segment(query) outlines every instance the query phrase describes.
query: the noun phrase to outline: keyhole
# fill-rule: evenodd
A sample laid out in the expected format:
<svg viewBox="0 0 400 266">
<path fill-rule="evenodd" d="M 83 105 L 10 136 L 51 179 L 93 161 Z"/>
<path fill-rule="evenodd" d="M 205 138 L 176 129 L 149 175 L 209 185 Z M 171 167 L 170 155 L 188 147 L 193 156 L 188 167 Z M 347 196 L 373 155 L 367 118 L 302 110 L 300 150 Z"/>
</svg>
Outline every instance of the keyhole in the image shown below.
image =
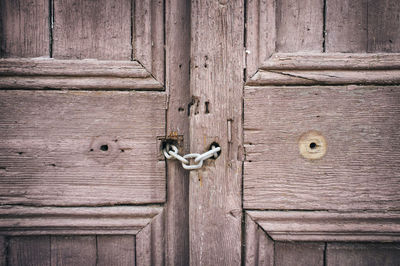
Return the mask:
<svg viewBox="0 0 400 266">
<path fill-rule="evenodd" d="M 106 145 L 101 145 L 100 148 L 100 150 L 104 151 L 108 151 L 108 147 L 109 149 L 108 145 L 104 144 Z"/>
<path fill-rule="evenodd" d="M 311 142 L 309 145 L 309 146 L 311 149 L 315 149 L 317 146 L 318 145 L 314 142 Z"/>
</svg>

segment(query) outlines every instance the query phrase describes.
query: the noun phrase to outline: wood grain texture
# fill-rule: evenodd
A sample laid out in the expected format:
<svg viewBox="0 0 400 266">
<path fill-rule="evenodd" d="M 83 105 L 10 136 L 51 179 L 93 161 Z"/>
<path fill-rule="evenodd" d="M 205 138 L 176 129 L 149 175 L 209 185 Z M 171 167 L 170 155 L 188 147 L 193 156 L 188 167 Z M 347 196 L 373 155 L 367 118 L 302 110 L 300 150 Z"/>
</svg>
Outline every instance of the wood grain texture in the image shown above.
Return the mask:
<svg viewBox="0 0 400 266">
<path fill-rule="evenodd" d="M 373 87 L 359 86 L 337 87 L 314 87 L 246 87 L 244 107 L 245 113 L 244 131 L 246 155 L 244 170 L 244 204 L 245 208 L 274 209 L 357 210 L 399 210 L 400 168 L 400 123 L 398 118 L 400 114 L 400 87 Z M 299 154 L 299 137 L 311 130 L 316 130 L 325 137 L 327 144 L 326 156 L 318 160 L 307 160 Z"/>
<path fill-rule="evenodd" d="M 348 54 L 340 53 L 276 53 L 266 61 L 265 60 L 259 68 L 263 70 L 350 70 L 400 70 L 400 53 L 382 53 L 376 54 L 350 53 Z"/>
<path fill-rule="evenodd" d="M 131 265 L 135 265 L 135 236 L 117 235 L 119 236 L 97 236 L 97 266 L 107 266 L 111 265 L 120 266 Z"/>
<path fill-rule="evenodd" d="M 346 212 L 346 213 L 322 211 L 305 212 L 297 211 L 246 211 L 247 215 L 267 232 L 273 240 L 284 241 L 369 241 L 377 242 L 380 241 L 400 241 L 400 212 Z"/>
<path fill-rule="evenodd" d="M 183 0 L 166 1 L 166 90 L 168 94 L 167 127 L 167 136 L 172 139 L 176 136 L 183 136 L 183 144 L 180 148 L 181 152 L 185 154 L 189 153 L 189 127 L 188 106 L 190 99 L 190 83 L 189 79 L 190 63 L 190 5 L 189 1 Z M 165 220 L 166 222 L 166 265 L 189 265 L 189 172 L 182 168 L 181 164 L 176 161 L 169 160 L 167 164 L 167 190 L 168 200 L 166 204 Z"/>
<path fill-rule="evenodd" d="M 250 266 L 254 265 L 259 265 L 274 266 L 274 241 L 261 229 L 257 223 L 255 223 L 249 215 L 246 215 L 245 220 L 246 225 L 245 240 L 245 264 Z"/>
<path fill-rule="evenodd" d="M 342 85 L 359 84 L 372 85 L 376 84 L 383 85 L 387 85 L 400 84 L 400 70 L 359 70 L 355 71 L 339 70 L 259 70 L 247 83 L 247 85 L 255 86 L 260 85 L 260 86 L 265 85 Z"/>
<path fill-rule="evenodd" d="M 96 265 L 96 258 L 97 254 L 96 245 L 96 236 L 51 236 L 51 265 L 68 265 L 85 266 Z"/>
<path fill-rule="evenodd" d="M 47 265 L 51 266 L 50 240 L 50 236 L 39 236 L 29 237 L 23 236 L 25 237 L 12 237 L 9 239 L 8 256 L 8 261 L 9 265 L 41 265 L 45 266 Z"/>
<path fill-rule="evenodd" d="M 372 53 L 381 52 L 400 52 L 400 19 L 399 15 L 400 11 L 400 2 L 396 0 L 384 0 L 378 1 L 368 0 L 368 52 Z"/>
<path fill-rule="evenodd" d="M 158 161 L 159 147 L 156 136 L 163 136 L 165 131 L 165 95 L 161 93 L 122 92 L 54 91 L 0 91 L 0 162 L 1 204 L 53 205 L 78 206 L 165 202 L 165 167 L 163 161 Z"/>
<path fill-rule="evenodd" d="M 357 243 L 328 243 L 326 253 L 326 265 L 331 266 L 341 266 L 360 265 L 381 266 L 379 265 L 392 266 L 399 265 L 400 251 L 400 244 L 371 244 L 367 243 L 363 244 Z"/>
<path fill-rule="evenodd" d="M 30 0 L 17 0 L 13 1 L 5 0 L 0 0 L 0 57 L 36 57 L 41 56 L 50 57 L 50 47 L 49 14 L 49 2 L 46 0 L 40 0 L 36 1 Z"/>
<path fill-rule="evenodd" d="M 156 216 L 149 225 L 142 229 L 136 236 L 136 259 L 137 265 L 165 265 L 165 234 L 164 232 L 165 216 L 164 212 L 162 212 Z"/>
<path fill-rule="evenodd" d="M 7 266 L 7 254 L 8 244 L 8 240 L 5 236 L 1 236 L 0 234 L 0 266 Z"/>
<path fill-rule="evenodd" d="M 190 265 L 239 265 L 241 261 L 241 175 L 242 163 L 239 159 L 242 135 L 242 126 L 241 121 L 242 111 L 240 103 L 242 97 L 244 64 L 243 51 L 244 7 L 242 1 L 228 1 L 200 0 L 192 2 L 191 36 L 192 40 L 191 55 L 191 87 L 192 100 L 190 112 L 190 151 L 202 153 L 208 150 L 213 142 L 217 142 L 221 147 L 222 151 L 218 159 L 207 161 L 201 170 L 190 172 L 189 195 Z"/>
<path fill-rule="evenodd" d="M 265 61 L 275 52 L 276 44 L 276 1 L 272 0 L 248 0 L 246 8 L 246 66 L 247 78 L 251 77 L 257 70 L 260 64 Z"/>
<path fill-rule="evenodd" d="M 163 85 L 157 81 L 136 61 L 122 61 L 90 60 L 65 60 L 43 59 L 0 59 L 0 88 L 7 89 L 93 89 L 97 90 L 101 89 L 114 90 L 163 90 Z"/>
<path fill-rule="evenodd" d="M 306 0 L 302 1 L 292 0 L 282 0 L 276 2 L 276 50 L 279 52 L 296 52 L 307 51 L 322 52 L 323 48 L 323 0 Z"/>
<path fill-rule="evenodd" d="M 36 235 L 87 234 L 131 234 L 135 234 L 149 224 L 155 216 L 162 212 L 162 207 L 156 206 L 125 206 L 103 207 L 66 207 L 62 208 L 56 207 L 1 206 L 0 211 L 0 232 L 4 235 Z"/>
<path fill-rule="evenodd" d="M 89 58 L 104 59 L 127 60 L 131 60 L 131 0 L 125 0 L 110 1 L 104 0 L 95 1 L 75 0 L 54 0 L 54 17 L 53 40 L 53 57 L 63 59 L 80 59 Z"/>
<path fill-rule="evenodd" d="M 158 81 L 164 84 L 164 64 L 165 60 L 164 51 L 164 0 L 140 0 L 138 1 L 134 1 L 133 28 L 132 46 L 133 48 L 133 58 L 137 59 L 148 70 L 149 70 Z"/>
<path fill-rule="evenodd" d="M 368 16 L 369 16 L 368 0 L 328 0 L 326 3 L 326 52 L 367 52 L 368 38 L 368 23 L 370 23 Z"/>
<path fill-rule="evenodd" d="M 319 266 L 317 265 L 324 266 L 324 251 L 325 247 L 324 243 L 302 243 L 280 242 L 275 242 L 275 264 L 273 265 L 280 266 L 304 266 Z"/>
<path fill-rule="evenodd" d="M 0 234 L 0 266 L 6 266 L 7 264 L 7 256 L 8 242 L 5 236 L 1 236 Z"/>
</svg>

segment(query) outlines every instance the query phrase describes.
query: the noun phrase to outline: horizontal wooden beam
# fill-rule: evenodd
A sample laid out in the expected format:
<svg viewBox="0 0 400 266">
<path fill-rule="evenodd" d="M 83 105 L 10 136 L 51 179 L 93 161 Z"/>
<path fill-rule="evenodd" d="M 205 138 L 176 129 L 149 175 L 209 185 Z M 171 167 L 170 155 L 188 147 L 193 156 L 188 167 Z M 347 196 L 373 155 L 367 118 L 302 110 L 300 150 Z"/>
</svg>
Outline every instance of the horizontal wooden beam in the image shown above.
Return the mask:
<svg viewBox="0 0 400 266">
<path fill-rule="evenodd" d="M 142 229 L 151 223 L 152 219 L 160 213 L 162 213 L 163 208 L 157 205 L 151 206 L 121 206 L 99 207 L 67 207 L 63 208 L 55 207 L 45 207 L 15 206 L 5 205 L 0 207 L 0 235 L 23 235 L 72 234 L 76 235 L 81 234 L 136 234 Z"/>
<path fill-rule="evenodd" d="M 263 228 L 273 240 L 282 241 L 400 241 L 400 212 L 350 212 L 342 213 L 338 212 L 318 211 L 309 212 L 305 211 L 247 211 L 246 213 L 259 225 Z"/>
<path fill-rule="evenodd" d="M 0 59 L 0 88 L 5 89 L 101 89 L 124 90 L 130 89 L 141 90 L 163 90 L 163 85 L 153 78 L 149 72 L 137 61 L 116 61 L 94 60 L 61 60 L 37 58 L 35 59 Z"/>
</svg>

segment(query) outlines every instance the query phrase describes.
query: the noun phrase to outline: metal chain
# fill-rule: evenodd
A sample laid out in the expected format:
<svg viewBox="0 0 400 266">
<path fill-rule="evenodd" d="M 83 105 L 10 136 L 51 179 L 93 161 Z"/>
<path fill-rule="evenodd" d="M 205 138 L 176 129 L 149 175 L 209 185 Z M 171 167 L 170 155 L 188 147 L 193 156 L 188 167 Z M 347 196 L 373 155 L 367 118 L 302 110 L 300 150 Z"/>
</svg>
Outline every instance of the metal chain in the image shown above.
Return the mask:
<svg viewBox="0 0 400 266">
<path fill-rule="evenodd" d="M 187 170 L 193 170 L 201 168 L 203 165 L 203 161 L 208 159 L 212 157 L 216 158 L 218 157 L 218 153 L 222 149 L 219 147 L 212 146 L 210 150 L 202 154 L 194 153 L 190 153 L 183 156 L 179 155 L 178 153 L 178 149 L 175 145 L 169 144 L 167 144 L 163 151 L 164 156 L 168 159 L 175 159 L 179 160 L 182 164 L 182 167 Z M 186 159 L 194 159 L 195 164 L 190 165 L 192 164 Z"/>
</svg>

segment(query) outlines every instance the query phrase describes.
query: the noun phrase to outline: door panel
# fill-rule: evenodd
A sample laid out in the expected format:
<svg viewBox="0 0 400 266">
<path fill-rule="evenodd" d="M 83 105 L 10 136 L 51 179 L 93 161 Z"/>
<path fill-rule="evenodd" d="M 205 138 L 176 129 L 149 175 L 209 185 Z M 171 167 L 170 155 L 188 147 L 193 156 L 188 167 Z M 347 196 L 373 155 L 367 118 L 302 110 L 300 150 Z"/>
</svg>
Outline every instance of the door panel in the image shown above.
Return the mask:
<svg viewBox="0 0 400 266">
<path fill-rule="evenodd" d="M 244 207 L 251 209 L 284 209 L 345 210 L 349 211 L 360 210 L 398 210 L 400 183 L 400 121 L 400 88 L 395 86 L 381 87 L 365 86 L 287 87 L 266 87 L 247 87 L 245 93 L 245 128 L 246 156 L 244 179 Z"/>
<path fill-rule="evenodd" d="M 80 206 L 163 202 L 165 198 L 165 167 L 163 161 L 158 161 L 159 148 L 157 144 L 157 136 L 162 136 L 165 130 L 164 95 L 156 93 L 118 92 L 91 92 L 1 91 L 0 96 L 1 129 L 0 131 L 2 152 L 0 158 L 2 170 L 1 188 L 2 204 L 20 204 L 40 206 Z"/>
<path fill-rule="evenodd" d="M 0 264 L 25 265 L 31 262 L 38 265 L 101 265 L 164 264 L 164 207 L 166 192 L 165 164 L 160 152 L 160 141 L 165 135 L 166 95 L 164 91 L 164 1 L 158 1 L 38 1 L 0 1 L 1 17 L 1 52 L 0 67 L 0 110 L 1 137 L 0 150 L 1 209 L 0 226 L 1 235 Z"/>
<path fill-rule="evenodd" d="M 244 91 L 244 144 L 245 152 L 243 184 L 243 204 L 246 224 L 244 258 L 247 265 L 281 265 L 299 265 L 303 262 L 307 265 L 397 265 L 399 253 L 395 243 L 383 244 L 378 242 L 394 242 L 400 240 L 399 200 L 400 180 L 399 171 L 400 159 L 399 113 L 400 99 L 398 54 L 371 54 L 383 52 L 397 53 L 400 47 L 397 15 L 400 7 L 399 1 L 346 1 L 336 0 L 299 2 L 287 0 L 272 1 L 256 1 L 248 0 L 246 12 L 246 41 L 247 79 Z"/>
</svg>

